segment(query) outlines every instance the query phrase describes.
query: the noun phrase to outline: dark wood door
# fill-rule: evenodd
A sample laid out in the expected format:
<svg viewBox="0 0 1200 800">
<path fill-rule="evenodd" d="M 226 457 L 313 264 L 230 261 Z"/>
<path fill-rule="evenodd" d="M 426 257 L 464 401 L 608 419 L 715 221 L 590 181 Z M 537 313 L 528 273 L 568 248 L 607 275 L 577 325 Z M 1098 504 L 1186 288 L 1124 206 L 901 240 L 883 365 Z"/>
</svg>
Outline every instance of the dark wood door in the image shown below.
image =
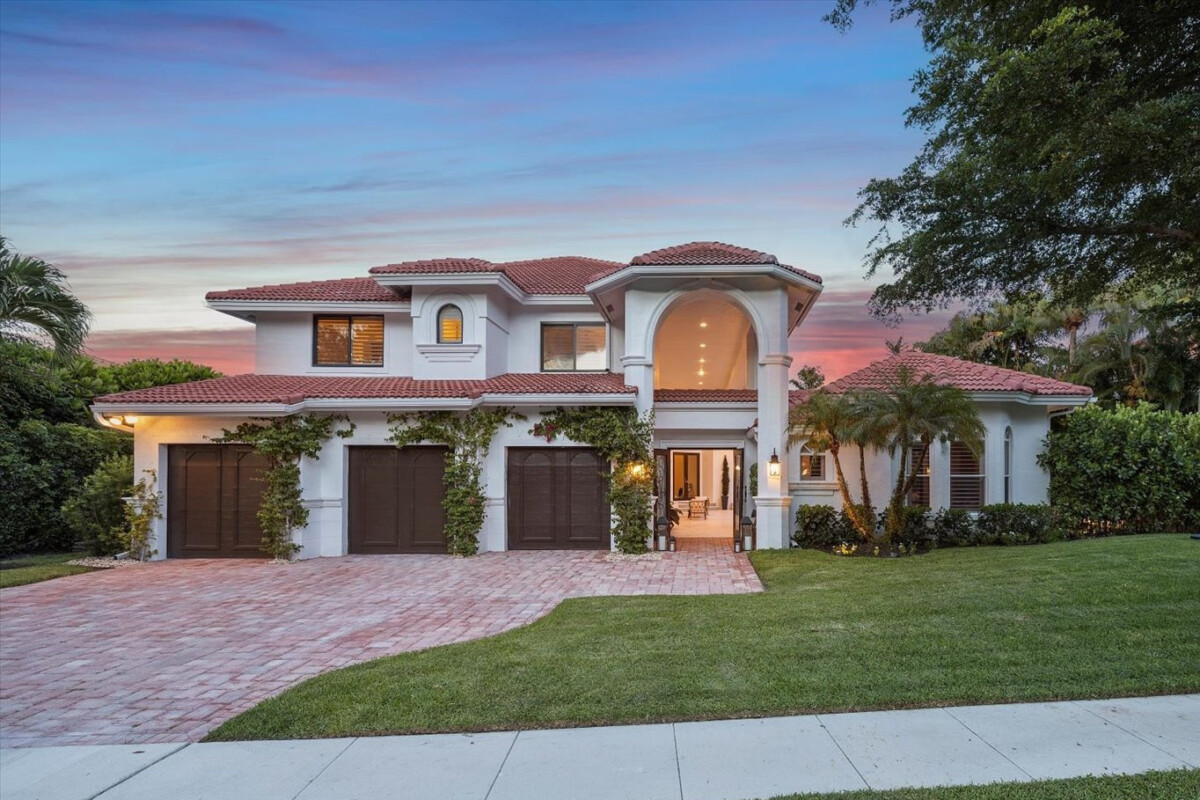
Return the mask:
<svg viewBox="0 0 1200 800">
<path fill-rule="evenodd" d="M 443 507 L 446 448 L 429 446 L 397 448 L 393 446 L 357 446 L 349 448 L 348 523 L 348 551 L 353 554 L 430 553 L 446 553 L 445 519 Z"/>
<path fill-rule="evenodd" d="M 508 452 L 507 487 L 507 534 L 509 549 L 610 549 L 610 509 L 606 495 L 607 477 L 610 467 L 595 450 L 584 448 L 510 448 Z"/>
<path fill-rule="evenodd" d="M 168 448 L 167 504 L 167 556 L 173 558 L 207 558 L 266 557 L 261 549 L 262 533 L 257 517 L 263 491 L 262 472 L 267 466 L 267 460 L 246 445 L 175 445 Z"/>
</svg>

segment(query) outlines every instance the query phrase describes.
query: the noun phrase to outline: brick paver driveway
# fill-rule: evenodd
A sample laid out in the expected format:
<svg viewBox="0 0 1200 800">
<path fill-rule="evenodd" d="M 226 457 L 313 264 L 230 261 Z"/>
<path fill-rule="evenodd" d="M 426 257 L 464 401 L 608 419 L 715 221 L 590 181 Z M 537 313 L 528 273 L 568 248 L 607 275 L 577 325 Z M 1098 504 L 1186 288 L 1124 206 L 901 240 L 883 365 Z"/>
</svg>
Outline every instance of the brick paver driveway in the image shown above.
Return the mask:
<svg viewBox="0 0 1200 800">
<path fill-rule="evenodd" d="M 73 576 L 0 592 L 0 746 L 195 741 L 222 721 L 312 675 L 379 656 L 492 635 L 544 616 L 563 598 L 588 595 L 742 593 L 762 590 L 746 555 L 689 542 L 688 551 L 664 554 L 659 560 L 609 560 L 605 553 L 555 552 L 490 553 L 466 560 L 433 555 L 343 557 L 277 565 L 256 561 L 169 561 Z"/>
</svg>

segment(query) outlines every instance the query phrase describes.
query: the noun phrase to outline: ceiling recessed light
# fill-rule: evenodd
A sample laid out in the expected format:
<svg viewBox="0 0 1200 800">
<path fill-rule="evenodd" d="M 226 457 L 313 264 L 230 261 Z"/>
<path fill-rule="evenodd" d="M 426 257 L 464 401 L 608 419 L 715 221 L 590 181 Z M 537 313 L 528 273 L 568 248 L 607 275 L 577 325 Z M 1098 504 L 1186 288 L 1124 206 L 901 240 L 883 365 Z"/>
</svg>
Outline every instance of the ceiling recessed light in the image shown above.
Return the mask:
<svg viewBox="0 0 1200 800">
<path fill-rule="evenodd" d="M 704 382 L 702 381 L 698 381 L 698 385 L 703 386 L 704 384 Z"/>
<path fill-rule="evenodd" d="M 706 359 L 704 358 L 700 358 L 699 361 L 701 364 L 705 363 Z"/>
<path fill-rule="evenodd" d="M 708 324 L 705 320 L 699 323 L 699 324 L 701 328 L 706 328 Z"/>
<path fill-rule="evenodd" d="M 701 376 L 703 376 L 705 373 L 703 369 L 700 369 L 697 374 Z"/>
<path fill-rule="evenodd" d="M 700 348 L 705 348 L 707 347 L 706 343 L 701 343 L 699 344 Z"/>
</svg>

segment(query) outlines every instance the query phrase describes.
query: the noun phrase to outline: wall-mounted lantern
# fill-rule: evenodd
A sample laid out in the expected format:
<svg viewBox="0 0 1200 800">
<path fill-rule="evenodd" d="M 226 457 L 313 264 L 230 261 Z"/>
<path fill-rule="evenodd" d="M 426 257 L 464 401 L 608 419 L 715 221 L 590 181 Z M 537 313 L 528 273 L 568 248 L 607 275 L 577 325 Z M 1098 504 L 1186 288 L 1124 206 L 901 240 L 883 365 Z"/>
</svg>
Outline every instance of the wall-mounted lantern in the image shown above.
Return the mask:
<svg viewBox="0 0 1200 800">
<path fill-rule="evenodd" d="M 769 477 L 776 478 L 780 477 L 781 473 L 781 462 L 774 448 L 772 454 L 768 462 L 768 473 Z"/>
</svg>

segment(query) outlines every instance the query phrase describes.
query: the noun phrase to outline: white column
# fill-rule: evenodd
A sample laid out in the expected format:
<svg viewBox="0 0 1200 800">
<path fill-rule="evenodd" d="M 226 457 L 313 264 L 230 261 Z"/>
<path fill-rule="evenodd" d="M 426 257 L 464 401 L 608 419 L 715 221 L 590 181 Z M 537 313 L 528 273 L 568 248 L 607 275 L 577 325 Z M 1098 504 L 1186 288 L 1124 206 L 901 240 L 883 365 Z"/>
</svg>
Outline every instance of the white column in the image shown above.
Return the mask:
<svg viewBox="0 0 1200 800">
<path fill-rule="evenodd" d="M 788 374 L 792 359 L 786 352 L 764 354 L 759 360 L 758 379 L 758 494 L 754 497 L 757 511 L 757 547 L 762 548 L 787 548 L 791 529 L 789 512 L 791 500 L 788 490 L 788 461 L 786 449 L 788 406 Z M 778 458 L 778 475 L 771 475 L 770 460 L 773 452 Z"/>
<path fill-rule="evenodd" d="M 625 355 L 621 359 L 624 370 L 625 384 L 635 386 L 637 390 L 636 406 L 639 416 L 653 410 L 654 400 L 654 374 L 652 358 L 642 355 Z"/>
</svg>

